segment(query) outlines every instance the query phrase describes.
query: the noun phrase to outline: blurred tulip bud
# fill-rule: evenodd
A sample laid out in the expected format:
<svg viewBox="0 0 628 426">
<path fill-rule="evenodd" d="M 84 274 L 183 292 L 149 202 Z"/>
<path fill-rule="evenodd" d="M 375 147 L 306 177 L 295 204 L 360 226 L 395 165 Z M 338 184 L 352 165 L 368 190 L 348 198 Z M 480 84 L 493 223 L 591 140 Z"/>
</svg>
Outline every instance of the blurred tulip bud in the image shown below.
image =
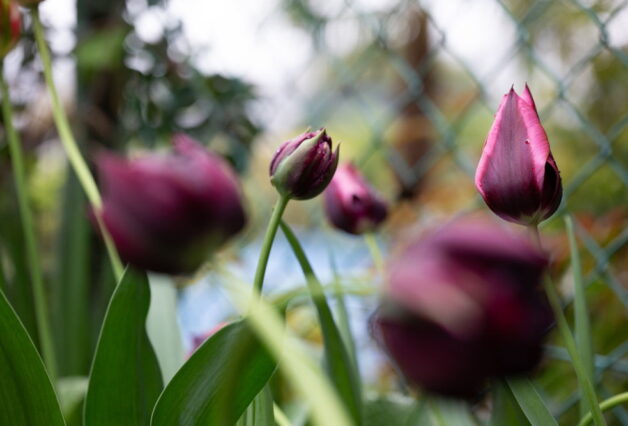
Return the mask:
<svg viewBox="0 0 628 426">
<path fill-rule="evenodd" d="M 100 215 L 123 260 L 142 269 L 173 274 L 191 273 L 199 267 L 211 252 L 219 247 L 244 227 L 246 221 L 241 194 L 236 176 L 222 158 L 210 152 L 198 143 L 187 136 L 180 134 L 173 138 L 174 152 L 167 155 L 153 154 L 135 159 L 128 160 L 108 155 L 101 158 L 98 163 L 103 190 L 103 208 Z"/>
<path fill-rule="evenodd" d="M 453 223 L 409 245 L 390 264 L 386 293 L 387 298 L 373 317 L 372 330 L 375 337 L 410 382 L 432 392 L 454 397 L 473 398 L 479 395 L 489 378 L 524 374 L 534 368 L 541 358 L 544 337 L 552 321 L 552 313 L 539 285 L 548 262 L 545 256 L 522 237 L 513 235 L 493 223 L 467 220 Z"/>
<path fill-rule="evenodd" d="M 21 14 L 17 5 L 13 0 L 0 0 L 0 59 L 4 58 L 16 45 L 21 35 Z"/>
<path fill-rule="evenodd" d="M 521 97 L 512 89 L 504 96 L 488 135 L 476 173 L 475 180 L 476 187 L 491 210 L 503 219 L 524 225 L 535 225 L 551 216 L 559 206 L 562 196 L 562 186 L 559 171 L 551 153 L 547 136 L 541 124 L 532 96 L 527 85 Z"/>
<path fill-rule="evenodd" d="M 297 137 L 282 144 L 275 154 L 270 165 L 270 172 L 271 182 L 280 194 L 287 196 L 292 199 L 303 200 L 314 198 L 326 188 L 333 176 L 337 166 L 339 157 L 338 146 L 334 152 L 332 148 L 332 140 L 327 134 L 324 128 L 314 132 L 306 132 Z"/>
<path fill-rule="evenodd" d="M 351 234 L 360 234 L 374 230 L 387 217 L 387 207 L 385 203 L 368 183 L 356 167 L 348 163 L 340 166 L 324 193 L 324 204 L 326 213 L 329 220 L 337 228 Z"/>
</svg>

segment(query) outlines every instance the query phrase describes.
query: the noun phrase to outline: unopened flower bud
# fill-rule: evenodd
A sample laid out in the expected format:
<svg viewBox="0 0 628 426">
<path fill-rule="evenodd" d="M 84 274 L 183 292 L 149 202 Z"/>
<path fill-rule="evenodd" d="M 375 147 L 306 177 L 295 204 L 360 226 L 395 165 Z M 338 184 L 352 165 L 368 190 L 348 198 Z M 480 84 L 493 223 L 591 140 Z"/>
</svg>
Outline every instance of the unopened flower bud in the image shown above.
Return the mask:
<svg viewBox="0 0 628 426">
<path fill-rule="evenodd" d="M 339 166 L 332 180 L 324 193 L 324 205 L 326 214 L 331 223 L 339 229 L 352 234 L 360 234 L 374 230 L 387 217 L 387 208 L 386 204 L 369 184 L 356 167 L 348 163 Z"/>
<path fill-rule="evenodd" d="M 324 129 L 313 132 L 306 132 L 297 137 L 282 144 L 275 154 L 270 165 L 270 172 L 271 182 L 279 193 L 292 199 L 304 200 L 313 198 L 318 195 L 326 188 L 333 176 L 338 163 L 338 146 L 334 152 L 332 146 L 332 141 Z"/>
<path fill-rule="evenodd" d="M 387 298 L 374 317 L 372 323 L 374 336 L 410 382 L 427 390 L 449 396 L 471 398 L 478 396 L 491 378 L 525 374 L 534 368 L 541 358 L 544 337 L 552 321 L 552 313 L 541 289 L 541 280 L 548 262 L 547 257 L 522 236 L 515 235 L 490 222 L 464 220 L 456 222 L 410 244 L 390 264 L 386 294 Z"/>
<path fill-rule="evenodd" d="M 503 219 L 524 225 L 535 225 L 551 216 L 559 206 L 562 196 L 562 186 L 559 171 L 551 153 L 548 138 L 541 124 L 532 96 L 527 85 L 521 97 L 512 89 L 505 95 L 496 115 L 485 144 L 475 177 L 475 185 L 489 208 Z"/>
<path fill-rule="evenodd" d="M 13 0 L 0 0 L 0 59 L 4 58 L 16 45 L 21 35 L 21 14 L 17 5 Z"/>
<path fill-rule="evenodd" d="M 109 155 L 102 157 L 98 163 L 103 190 L 103 208 L 100 215 L 123 260 L 142 269 L 174 274 L 190 273 L 199 267 L 211 252 L 219 247 L 244 227 L 246 219 L 237 177 L 224 160 L 187 136 L 181 134 L 174 137 L 174 152 L 167 154 L 153 154 L 129 160 Z"/>
</svg>

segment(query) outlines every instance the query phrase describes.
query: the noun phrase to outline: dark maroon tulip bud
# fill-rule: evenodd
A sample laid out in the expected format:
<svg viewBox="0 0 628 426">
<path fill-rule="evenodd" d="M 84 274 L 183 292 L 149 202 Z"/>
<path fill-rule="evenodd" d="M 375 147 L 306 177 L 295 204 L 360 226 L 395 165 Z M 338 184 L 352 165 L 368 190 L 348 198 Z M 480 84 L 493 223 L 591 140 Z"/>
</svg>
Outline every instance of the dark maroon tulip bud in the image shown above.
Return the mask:
<svg viewBox="0 0 628 426">
<path fill-rule="evenodd" d="M 4 58 L 16 45 L 21 35 L 21 16 L 18 5 L 12 1 L 6 0 L 0 0 L 0 59 Z"/>
<path fill-rule="evenodd" d="M 535 225 L 551 216 L 559 206 L 562 196 L 562 186 L 559 171 L 551 153 L 547 136 L 541 124 L 532 96 L 527 85 L 521 97 L 512 89 L 505 95 L 496 115 L 485 144 L 475 177 L 476 187 L 491 210 L 503 219 L 524 225 Z"/>
<path fill-rule="evenodd" d="M 153 154 L 129 160 L 109 155 L 103 156 L 98 162 L 103 190 L 103 208 L 100 214 L 123 260 L 142 269 L 174 274 L 190 273 L 197 269 L 212 251 L 216 249 L 244 227 L 246 221 L 241 194 L 236 176 L 222 158 L 210 152 L 198 143 L 187 136 L 180 134 L 173 137 L 174 149 L 171 154 Z"/>
<path fill-rule="evenodd" d="M 360 234 L 374 230 L 387 217 L 387 208 L 386 204 L 369 184 L 356 167 L 348 163 L 340 166 L 324 193 L 324 205 L 327 216 L 331 223 L 339 229 L 352 234 Z"/>
<path fill-rule="evenodd" d="M 487 222 L 465 220 L 453 223 L 407 246 L 390 264 L 386 293 L 387 299 L 373 317 L 371 331 L 410 383 L 420 386 L 429 391 L 453 397 L 472 398 L 481 393 L 489 378 L 523 374 L 534 368 L 541 358 L 544 336 L 552 321 L 552 314 L 540 285 L 548 261 L 544 254 L 530 244 L 526 238 L 514 235 L 494 224 Z"/>
<path fill-rule="evenodd" d="M 333 176 L 337 166 L 339 157 L 338 146 L 334 152 L 332 148 L 332 140 L 327 134 L 324 128 L 314 132 L 306 132 L 293 139 L 282 144 L 275 154 L 270 165 L 270 172 L 271 182 L 279 192 L 279 193 L 292 199 L 302 200 L 311 199 L 318 195 L 326 188 Z"/>
</svg>

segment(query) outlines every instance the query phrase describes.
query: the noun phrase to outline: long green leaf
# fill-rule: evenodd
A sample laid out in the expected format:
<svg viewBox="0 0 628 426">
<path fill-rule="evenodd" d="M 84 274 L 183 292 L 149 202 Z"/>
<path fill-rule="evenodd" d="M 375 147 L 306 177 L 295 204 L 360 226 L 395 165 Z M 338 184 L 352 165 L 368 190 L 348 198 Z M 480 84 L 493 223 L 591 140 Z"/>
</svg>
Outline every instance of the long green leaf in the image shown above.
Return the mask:
<svg viewBox="0 0 628 426">
<path fill-rule="evenodd" d="M 356 424 L 363 424 L 362 400 L 358 375 L 338 328 L 335 323 L 332 312 L 324 295 L 323 288 L 316 276 L 298 240 L 292 230 L 282 221 L 281 227 L 303 271 L 312 295 L 312 299 L 317 311 L 324 342 L 326 365 L 331 379 L 352 416 Z"/>
<path fill-rule="evenodd" d="M 33 343 L 30 339 L 24 327 L 2 292 L 0 294 L 0 425 L 53 426 L 64 425 L 60 407 L 48 375 Z"/>
<path fill-rule="evenodd" d="M 272 357 L 255 336 L 245 321 L 239 321 L 228 325 L 217 332 L 198 348 L 188 361 L 183 365 L 164 390 L 155 407 L 151 424 L 155 426 L 188 426 L 233 425 L 266 384 L 276 369 L 276 364 Z"/>
<path fill-rule="evenodd" d="M 554 426 L 558 426 L 557 422 L 554 418 L 538 393 L 532 382 L 527 379 L 509 379 L 507 382 L 509 387 L 524 413 L 532 425 Z"/>
<path fill-rule="evenodd" d="M 582 362 L 584 371 L 589 381 L 593 384 L 595 383 L 594 377 L 593 352 L 591 337 L 590 324 L 587 306 L 585 290 L 582 277 L 582 268 L 574 228 L 574 224 L 571 216 L 567 215 L 565 219 L 566 228 L 569 240 L 571 260 L 571 264 L 574 286 L 574 306 L 575 326 L 574 330 L 576 346 Z M 582 416 L 589 412 L 591 408 L 586 398 L 582 397 L 580 400 L 580 414 Z"/>
<path fill-rule="evenodd" d="M 91 372 L 89 385 L 85 403 L 85 426 L 131 425 L 135 426 L 148 425 L 154 404 L 162 388 L 162 380 L 156 356 L 147 336 L 145 324 L 150 302 L 150 289 L 146 274 L 127 269 L 113 295 L 105 317 Z"/>
</svg>

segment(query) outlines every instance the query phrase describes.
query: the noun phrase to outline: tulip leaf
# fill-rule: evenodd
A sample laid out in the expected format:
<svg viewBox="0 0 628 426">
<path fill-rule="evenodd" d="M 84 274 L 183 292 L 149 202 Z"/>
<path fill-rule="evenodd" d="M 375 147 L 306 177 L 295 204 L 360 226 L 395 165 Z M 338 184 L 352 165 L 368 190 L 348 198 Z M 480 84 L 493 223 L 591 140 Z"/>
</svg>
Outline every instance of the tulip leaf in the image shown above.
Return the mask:
<svg viewBox="0 0 628 426">
<path fill-rule="evenodd" d="M 527 379 L 509 379 L 507 382 L 509 387 L 524 413 L 532 425 L 537 425 L 558 426 L 557 422 L 551 414 L 532 382 Z"/>
<path fill-rule="evenodd" d="M 346 347 L 340 332 L 334 320 L 332 312 L 327 302 L 322 286 L 318 280 L 298 240 L 292 230 L 282 221 L 280 225 L 305 275 L 314 305 L 317 311 L 324 342 L 326 366 L 331 379 L 356 424 L 363 424 L 362 400 L 358 373 Z"/>
<path fill-rule="evenodd" d="M 163 386 L 161 374 L 156 356 L 148 338 L 146 330 L 146 320 L 150 302 L 150 289 L 146 274 L 127 268 L 111 299 L 103 324 L 92 367 L 85 405 L 85 426 L 136 425 L 148 425 L 154 404 Z"/>
<path fill-rule="evenodd" d="M 154 410 L 151 425 L 156 426 L 167 426 L 182 425 L 189 426 L 232 425 L 236 423 L 249 405 L 264 387 L 276 369 L 276 362 L 266 349 L 255 336 L 245 321 L 241 320 L 225 326 L 204 342 L 174 376 L 159 398 Z"/>
<path fill-rule="evenodd" d="M 0 290 L 0 425 L 54 426 L 65 425 L 57 398 L 42 361 L 33 343 L 30 339 L 25 328 L 4 295 Z"/>
</svg>

